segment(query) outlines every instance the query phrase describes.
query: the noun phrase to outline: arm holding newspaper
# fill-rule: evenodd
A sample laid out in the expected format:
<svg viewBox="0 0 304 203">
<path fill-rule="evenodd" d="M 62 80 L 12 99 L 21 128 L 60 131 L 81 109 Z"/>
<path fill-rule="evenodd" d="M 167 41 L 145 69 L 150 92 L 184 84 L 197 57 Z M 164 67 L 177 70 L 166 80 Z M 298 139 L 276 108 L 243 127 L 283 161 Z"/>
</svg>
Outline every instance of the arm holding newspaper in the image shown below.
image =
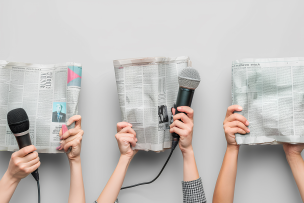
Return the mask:
<svg viewBox="0 0 304 203">
<path fill-rule="evenodd" d="M 135 131 L 132 129 L 132 125 L 126 122 L 121 122 L 117 124 L 117 133 L 115 137 L 118 143 L 119 148 L 121 155 L 118 163 L 116 168 L 113 173 L 105 187 L 97 200 L 97 202 L 111 203 L 115 202 L 120 191 L 122 185 L 129 165 L 132 159 L 137 152 L 136 150 L 132 150 L 131 145 L 134 147 L 136 144 L 137 140 Z"/>
<path fill-rule="evenodd" d="M 283 146 L 286 156 L 286 158 L 289 164 L 293 174 L 295 180 L 297 185 L 303 202 L 304 202 L 304 163 L 301 153 L 304 148 L 304 144 L 287 144 L 287 143 L 283 145 Z"/>
<path fill-rule="evenodd" d="M 248 128 L 249 123 L 245 117 L 241 115 L 233 112 L 236 111 L 241 111 L 243 108 L 237 105 L 233 105 L 228 107 L 225 119 L 223 123 L 224 127 L 225 135 L 227 142 L 227 147 L 226 151 L 222 165 L 217 181 L 215 188 L 213 199 L 213 203 L 233 203 L 235 183 L 237 171 L 237 164 L 239 148 L 239 144 L 238 146 L 235 139 L 235 133 L 245 134 L 251 131 Z"/>
<path fill-rule="evenodd" d="M 194 124 L 193 123 L 193 109 L 187 106 L 183 106 L 177 108 L 179 112 L 185 112 L 175 115 L 175 110 L 173 107 L 172 112 L 174 116 L 173 118 L 174 122 L 170 125 L 170 133 L 176 132 L 180 136 L 179 145 L 181 151 L 183 156 L 183 166 L 184 172 L 182 185 L 183 187 L 183 202 L 189 202 L 195 200 L 195 202 L 206 202 L 206 200 L 203 188 L 202 181 L 199 175 L 195 159 L 192 145 L 193 129 Z"/>
<path fill-rule="evenodd" d="M 81 149 L 81 143 L 84 132 L 81 128 L 81 116 L 75 115 L 68 120 L 67 125 L 69 125 L 75 122 L 75 128 L 68 130 L 64 124 L 59 134 L 62 140 L 59 150 L 63 149 L 66 153 L 71 147 L 71 149 L 67 156 L 69 160 L 70 168 L 70 187 L 69 198 L 68 203 L 85 203 L 85 194 L 82 174 L 81 161 L 80 155 Z"/>
<path fill-rule="evenodd" d="M 8 168 L 6 172 L 0 181 L 0 202 L 3 203 L 8 203 L 10 200 L 12 196 L 20 181 L 27 176 L 32 172 L 36 170 L 40 165 L 40 160 L 36 151 L 36 147 L 32 145 L 25 147 L 16 152 L 13 153 L 10 160 Z"/>
</svg>

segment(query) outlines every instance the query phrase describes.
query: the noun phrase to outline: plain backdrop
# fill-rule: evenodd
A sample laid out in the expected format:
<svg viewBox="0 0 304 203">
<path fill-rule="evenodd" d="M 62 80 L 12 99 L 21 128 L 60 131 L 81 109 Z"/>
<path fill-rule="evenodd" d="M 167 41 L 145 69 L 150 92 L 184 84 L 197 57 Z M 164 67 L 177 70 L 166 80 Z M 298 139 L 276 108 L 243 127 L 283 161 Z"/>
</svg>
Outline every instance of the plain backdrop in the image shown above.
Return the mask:
<svg viewBox="0 0 304 203">
<path fill-rule="evenodd" d="M 116 124 L 121 118 L 118 102 L 113 64 L 113 60 L 117 59 L 152 56 L 189 56 L 201 76 L 201 83 L 194 96 L 193 107 L 195 114 L 194 141 L 193 143 L 197 164 L 208 202 L 212 202 L 214 188 L 226 148 L 226 144 L 222 124 L 227 107 L 231 104 L 231 63 L 234 59 L 272 57 L 298 57 L 304 55 L 304 18 L 304 1 L 252 0 L 214 0 L 210 1 L 196 0 L 156 0 L 152 1 L 138 0 L 111 0 L 107 1 L 75 0 L 54 0 L 50 1 L 34 0 L 21 1 L 9 0 L 0 0 L 0 59 L 19 62 L 46 63 L 79 62 L 83 67 L 82 89 L 80 97 L 80 113 L 83 119 L 84 134 L 81 153 L 83 173 L 87 202 L 92 202 L 97 198 L 107 182 L 116 166 L 120 155 L 115 138 Z M 238 162 L 238 170 L 235 191 L 235 203 L 275 202 L 279 203 L 292 202 L 302 202 L 282 147 L 277 146 L 241 146 Z M 119 195 L 119 202 L 124 203 L 182 202 L 183 159 L 180 150 L 177 148 L 163 173 L 157 181 L 152 184 L 122 191 Z M 69 165 L 65 154 L 40 154 L 41 164 L 40 171 L 42 203 L 64 203 L 68 201 L 69 185 Z M 157 174 L 167 158 L 169 151 L 161 153 L 140 151 L 131 163 L 123 185 L 128 185 L 153 179 Z M 11 202 L 37 203 L 37 188 L 33 178 L 29 176 L 19 183 Z M 0 176 L 5 173 L 12 152 L 0 152 Z"/>
</svg>

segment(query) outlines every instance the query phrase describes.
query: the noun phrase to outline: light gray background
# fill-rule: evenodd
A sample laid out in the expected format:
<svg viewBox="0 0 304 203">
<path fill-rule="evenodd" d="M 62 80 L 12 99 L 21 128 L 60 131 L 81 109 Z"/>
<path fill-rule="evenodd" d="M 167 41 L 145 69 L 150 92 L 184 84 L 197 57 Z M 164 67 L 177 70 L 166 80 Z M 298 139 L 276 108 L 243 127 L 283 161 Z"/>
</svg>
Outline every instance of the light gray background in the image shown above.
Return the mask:
<svg viewBox="0 0 304 203">
<path fill-rule="evenodd" d="M 198 1 L 156 0 L 152 1 L 134 0 L 122 1 L 57 0 L 49 1 L 33 0 L 21 1 L 1 1 L 0 2 L 0 59 L 21 62 L 43 63 L 78 62 L 83 65 L 82 90 L 80 100 L 80 113 L 83 118 L 83 128 L 85 132 L 82 145 L 82 163 L 87 202 L 93 202 L 99 195 L 115 168 L 119 157 L 119 152 L 115 139 L 116 123 L 121 121 L 112 60 L 116 59 L 151 56 L 190 56 L 193 62 L 193 66 L 199 70 L 202 80 L 195 95 L 193 106 L 195 111 L 194 146 L 198 169 L 203 182 L 208 202 L 212 202 L 213 191 L 222 162 L 226 147 L 222 124 L 227 107 L 231 104 L 230 88 L 231 80 L 231 62 L 236 59 L 270 57 L 292 57 L 303 56 L 304 38 L 303 22 L 304 18 L 304 1 L 260 1 L 252 0 L 226 1 Z M 241 146 L 235 192 L 235 203 L 275 202 L 279 203 L 292 202 L 301 202 L 300 196 L 281 145 L 277 146 Z M 181 153 L 178 147 L 160 178 L 153 184 L 123 191 L 119 195 L 120 203 L 182 202 L 182 191 L 181 184 L 183 173 Z M 40 168 L 42 203 L 67 202 L 69 190 L 69 167 L 67 159 L 64 154 L 40 154 L 42 164 Z M 169 150 L 163 153 L 141 152 L 136 155 L 130 166 L 125 179 L 124 186 L 153 179 L 159 171 L 168 156 Z M 30 175 L 20 182 L 11 202 L 37 202 L 37 191 L 34 179 Z M 7 168 L 11 152 L 0 152 L 0 176 L 4 174 Z"/>
</svg>

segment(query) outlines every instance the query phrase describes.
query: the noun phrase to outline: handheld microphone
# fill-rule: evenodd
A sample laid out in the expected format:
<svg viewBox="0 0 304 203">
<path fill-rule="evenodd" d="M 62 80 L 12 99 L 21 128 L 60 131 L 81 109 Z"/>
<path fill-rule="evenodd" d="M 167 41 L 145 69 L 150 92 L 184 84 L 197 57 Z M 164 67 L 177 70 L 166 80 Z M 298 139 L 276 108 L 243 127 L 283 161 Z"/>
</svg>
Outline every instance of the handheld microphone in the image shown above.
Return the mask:
<svg viewBox="0 0 304 203">
<path fill-rule="evenodd" d="M 179 87 L 180 85 L 179 90 L 176 102 L 176 105 L 174 106 L 175 110 L 175 114 L 182 113 L 177 110 L 177 107 L 182 106 L 191 106 L 192 101 L 195 89 L 197 88 L 200 82 L 200 76 L 197 70 L 191 67 L 187 67 L 181 71 L 178 77 Z M 172 133 L 173 139 L 174 144 L 173 142 L 172 148 L 175 148 L 179 140 L 179 135 L 175 133 Z"/>
<path fill-rule="evenodd" d="M 27 114 L 23 108 L 16 108 L 18 109 L 11 110 L 7 115 L 7 120 L 9 127 L 13 133 L 17 141 L 18 145 L 20 149 L 27 146 L 32 145 L 29 133 L 29 126 L 30 128 L 29 120 Z M 38 169 L 36 169 L 33 173 L 32 171 L 32 175 L 38 183 L 39 180 L 39 176 Z"/>
</svg>

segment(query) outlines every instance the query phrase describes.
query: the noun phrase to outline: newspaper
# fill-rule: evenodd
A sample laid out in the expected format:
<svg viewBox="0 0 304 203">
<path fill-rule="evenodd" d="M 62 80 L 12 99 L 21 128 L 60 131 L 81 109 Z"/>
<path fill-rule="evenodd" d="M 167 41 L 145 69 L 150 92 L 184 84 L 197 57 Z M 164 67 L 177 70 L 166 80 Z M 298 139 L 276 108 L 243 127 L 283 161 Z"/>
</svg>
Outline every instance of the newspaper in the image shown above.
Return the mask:
<svg viewBox="0 0 304 203">
<path fill-rule="evenodd" d="M 136 58 L 132 59 L 114 60 L 114 65 L 120 109 L 121 109 L 122 120 L 131 123 L 136 133 L 138 141 L 134 149 L 150 151 L 161 151 L 167 148 L 171 148 L 171 135 L 169 131 L 171 114 L 171 109 L 176 101 L 179 86 L 178 85 L 178 75 L 180 71 L 190 65 L 190 61 L 187 56 L 177 57 L 178 58 L 158 57 Z"/>
<path fill-rule="evenodd" d="M 15 138 L 7 124 L 7 113 L 11 110 L 17 108 L 24 108 L 28 115 L 30 123 L 30 135 L 32 144 L 36 146 L 38 152 L 47 153 L 63 153 L 55 149 L 60 145 L 60 139 L 59 134 L 62 124 L 65 124 L 71 116 L 78 114 L 78 100 L 81 87 L 82 67 L 79 63 L 70 63 L 51 65 L 9 62 L 0 60 L 0 149 L 2 151 L 14 151 L 19 149 Z M 72 128 L 72 125 L 67 128 Z"/>
<path fill-rule="evenodd" d="M 243 111 L 239 113 L 246 117 L 249 122 L 250 133 L 245 135 L 237 134 L 236 139 L 238 144 L 278 144 L 282 142 L 291 143 L 304 143 L 304 58 L 274 58 L 272 59 L 251 59 L 237 60 L 232 63 L 232 104 L 237 104 L 243 107 Z"/>
</svg>

